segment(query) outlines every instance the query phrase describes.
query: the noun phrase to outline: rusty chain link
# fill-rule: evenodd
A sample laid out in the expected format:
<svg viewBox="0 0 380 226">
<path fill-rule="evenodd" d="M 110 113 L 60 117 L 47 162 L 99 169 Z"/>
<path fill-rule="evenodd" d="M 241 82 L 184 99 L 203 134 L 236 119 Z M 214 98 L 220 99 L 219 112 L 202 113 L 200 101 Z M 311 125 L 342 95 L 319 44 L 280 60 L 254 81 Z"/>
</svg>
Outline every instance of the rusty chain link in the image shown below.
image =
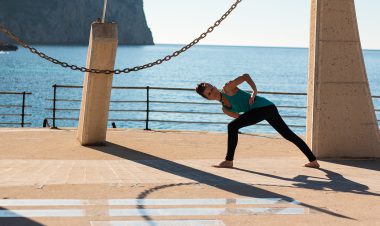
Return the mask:
<svg viewBox="0 0 380 226">
<path fill-rule="evenodd" d="M 53 63 L 72 70 L 77 70 L 83 72 L 97 73 L 106 74 L 117 74 L 134 72 L 155 66 L 160 64 L 164 62 L 164 61 L 168 61 L 186 51 L 203 39 L 210 33 L 218 26 L 220 25 L 222 21 L 226 19 L 229 14 L 233 11 L 242 0 L 236 0 L 236 2 L 229 8 L 227 12 L 225 12 L 221 18 L 215 22 L 212 26 L 208 28 L 206 32 L 202 33 L 199 37 L 195 39 L 190 43 L 180 49 L 165 57 L 157 60 L 153 62 L 131 68 L 119 69 L 114 70 L 110 70 L 92 69 L 69 64 L 65 62 L 60 61 L 45 54 L 32 47 L 31 47 L 14 34 L 1 23 L 0 24 L 0 31 L 4 33 L 7 36 L 18 44 L 30 50 L 34 54 Z"/>
</svg>

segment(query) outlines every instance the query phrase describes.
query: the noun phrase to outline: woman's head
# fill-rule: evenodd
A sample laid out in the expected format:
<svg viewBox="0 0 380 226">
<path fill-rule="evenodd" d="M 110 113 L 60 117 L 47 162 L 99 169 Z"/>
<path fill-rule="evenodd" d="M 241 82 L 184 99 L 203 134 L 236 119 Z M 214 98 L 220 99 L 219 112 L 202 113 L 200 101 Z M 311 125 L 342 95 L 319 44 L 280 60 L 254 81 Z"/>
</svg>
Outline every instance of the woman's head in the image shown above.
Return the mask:
<svg viewBox="0 0 380 226">
<path fill-rule="evenodd" d="M 203 82 L 203 83 L 198 84 L 196 88 L 196 92 L 203 97 L 209 100 L 220 100 L 220 95 L 221 95 L 217 88 L 212 85 L 208 83 Z"/>
</svg>

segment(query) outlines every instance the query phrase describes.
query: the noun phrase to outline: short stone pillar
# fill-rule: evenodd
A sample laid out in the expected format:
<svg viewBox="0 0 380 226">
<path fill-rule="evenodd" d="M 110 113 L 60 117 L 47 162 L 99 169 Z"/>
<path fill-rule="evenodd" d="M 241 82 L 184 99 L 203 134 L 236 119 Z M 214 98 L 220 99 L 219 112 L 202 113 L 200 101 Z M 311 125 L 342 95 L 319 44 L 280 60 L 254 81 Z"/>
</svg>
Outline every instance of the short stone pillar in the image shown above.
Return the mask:
<svg viewBox="0 0 380 226">
<path fill-rule="evenodd" d="M 307 127 L 306 140 L 316 155 L 321 158 L 341 158 L 380 157 L 380 137 L 377 122 L 366 73 L 360 41 L 355 9 L 354 0 L 312 0 L 311 11 L 309 66 Z"/>
<path fill-rule="evenodd" d="M 109 106 L 112 86 L 113 74 L 98 74 L 86 72 L 83 85 L 82 101 L 78 128 L 77 137 L 81 145 L 100 145 L 104 144 L 106 137 L 108 117 Z M 113 23 L 93 23 L 91 26 L 91 30 L 88 51 L 86 68 L 90 68 L 106 70 L 113 70 L 114 68 L 117 46 L 118 42 L 117 37 L 117 24 Z"/>
</svg>

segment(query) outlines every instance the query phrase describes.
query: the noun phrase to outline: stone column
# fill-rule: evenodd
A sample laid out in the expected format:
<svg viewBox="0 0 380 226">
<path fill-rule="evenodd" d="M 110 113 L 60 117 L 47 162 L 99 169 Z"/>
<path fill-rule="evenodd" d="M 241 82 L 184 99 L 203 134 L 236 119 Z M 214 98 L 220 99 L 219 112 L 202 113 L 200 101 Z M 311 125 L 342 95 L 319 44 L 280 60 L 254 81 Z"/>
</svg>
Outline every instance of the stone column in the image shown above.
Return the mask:
<svg viewBox="0 0 380 226">
<path fill-rule="evenodd" d="M 380 157 L 380 137 L 377 122 L 366 73 L 360 41 L 355 9 L 354 0 L 312 0 L 311 13 L 308 93 L 307 131 L 306 135 L 308 143 L 316 155 L 321 158 L 342 157 L 356 158 L 363 157 Z"/>
<path fill-rule="evenodd" d="M 86 71 L 83 86 L 82 101 L 77 135 L 77 137 L 81 145 L 103 145 L 106 139 L 109 105 L 112 86 L 113 74 L 103 74 L 87 73 Z M 118 40 L 117 39 L 117 24 L 113 23 L 93 23 L 91 26 L 91 30 L 88 51 L 86 68 L 91 68 L 109 70 L 113 70 L 115 62 L 116 52 Z"/>
</svg>

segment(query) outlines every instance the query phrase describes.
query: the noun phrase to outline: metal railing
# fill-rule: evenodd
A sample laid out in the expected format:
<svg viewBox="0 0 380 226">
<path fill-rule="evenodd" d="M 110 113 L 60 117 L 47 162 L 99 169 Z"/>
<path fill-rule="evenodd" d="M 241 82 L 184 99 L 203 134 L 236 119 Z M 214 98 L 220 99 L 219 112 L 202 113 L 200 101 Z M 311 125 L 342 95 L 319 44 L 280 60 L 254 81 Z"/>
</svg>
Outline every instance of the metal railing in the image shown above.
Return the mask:
<svg viewBox="0 0 380 226">
<path fill-rule="evenodd" d="M 17 114 L 18 113 L 11 113 L 3 114 L 5 113 L 0 113 L 1 118 L 10 117 L 20 116 L 21 122 L 10 122 L 12 121 L 4 122 L 0 121 L 0 125 L 21 125 L 21 127 L 24 127 L 26 125 L 31 125 L 31 123 L 27 122 L 25 122 L 25 117 L 27 116 L 31 116 L 31 114 L 26 114 L 25 112 L 26 108 L 29 108 L 33 106 L 29 105 L 26 105 L 26 95 L 30 95 L 33 93 L 29 92 L 0 92 L 0 95 L 22 95 L 22 104 L 0 104 L 0 108 L 5 108 L 10 109 L 17 108 L 21 108 L 21 113 Z M 11 102 L 14 103 L 14 101 Z"/>
<path fill-rule="evenodd" d="M 110 103 L 118 104 L 119 103 L 145 103 L 145 109 L 114 109 L 110 108 L 109 112 L 126 112 L 145 113 L 145 117 L 140 119 L 126 118 L 109 118 L 108 122 L 145 122 L 145 129 L 148 130 L 150 129 L 149 123 L 152 122 L 168 123 L 201 124 L 228 124 L 228 122 L 214 121 L 191 121 L 163 119 L 159 119 L 151 118 L 150 113 L 154 113 L 173 114 L 177 113 L 184 114 L 213 115 L 224 115 L 224 113 L 219 112 L 197 111 L 184 111 L 162 110 L 152 109 L 150 105 L 154 104 L 169 105 L 167 104 L 185 105 L 221 105 L 217 103 L 200 102 L 196 101 L 192 102 L 188 101 L 173 101 L 153 100 L 152 101 L 150 91 L 155 90 L 194 92 L 194 89 L 184 88 L 176 88 L 154 87 L 147 86 L 145 87 L 112 87 L 113 90 L 145 90 L 145 100 L 111 100 Z M 75 111 L 79 113 L 80 109 L 76 108 L 58 107 L 57 104 L 65 102 L 75 102 L 80 103 L 81 99 L 63 99 L 57 98 L 57 93 L 59 88 L 74 89 L 82 89 L 84 86 L 54 85 L 53 86 L 53 99 L 47 99 L 48 101 L 52 101 L 52 108 L 46 108 L 46 110 L 52 111 L 52 117 L 46 119 L 52 120 L 52 127 L 57 128 L 57 121 L 76 121 L 80 119 L 77 117 L 57 117 L 57 112 L 73 112 Z M 291 95 L 306 96 L 306 93 L 296 93 L 274 92 L 260 92 L 261 94 L 284 95 Z M 280 108 L 307 109 L 303 106 L 276 106 Z M 301 118 L 305 120 L 306 116 L 290 115 L 284 115 L 283 118 Z M 288 125 L 291 127 L 306 127 L 303 125 Z M 268 126 L 268 124 L 259 124 L 257 125 Z"/>
<path fill-rule="evenodd" d="M 155 87 L 145 86 L 147 87 L 112 87 L 112 90 L 145 90 L 145 100 L 111 100 L 110 103 L 118 104 L 123 103 L 139 103 L 145 104 L 144 109 L 113 109 L 110 107 L 109 112 L 124 112 L 145 113 L 143 118 L 136 119 L 130 118 L 109 118 L 108 121 L 112 122 L 112 126 L 115 127 L 115 122 L 145 122 L 145 129 L 150 130 L 149 122 L 170 123 L 197 124 L 228 124 L 228 122 L 218 121 L 188 121 L 180 120 L 160 119 L 152 118 L 149 113 L 177 114 L 175 113 L 186 114 L 213 115 L 224 115 L 224 113 L 220 112 L 197 111 L 163 110 L 152 109 L 152 104 L 169 105 L 167 104 L 186 105 L 221 105 L 218 103 L 214 103 L 194 101 L 195 102 L 187 101 L 173 101 L 151 100 L 152 95 L 149 93 L 153 90 L 194 92 L 194 89 L 184 88 L 177 88 Z M 47 99 L 48 101 L 52 101 L 53 108 L 46 108 L 47 110 L 52 111 L 52 117 L 47 119 L 52 120 L 53 129 L 57 127 L 57 121 L 78 121 L 79 117 L 57 117 L 57 112 L 79 112 L 80 108 L 73 108 L 57 107 L 58 103 L 69 102 L 77 102 L 78 104 L 82 101 L 79 99 L 61 99 L 57 98 L 57 94 L 58 88 L 75 89 L 82 89 L 84 86 L 53 85 L 53 99 Z M 275 95 L 280 95 L 307 96 L 307 93 L 273 92 L 269 92 L 261 91 L 260 94 Z M 279 108 L 294 109 L 302 109 L 306 110 L 307 106 L 275 105 Z M 306 114 L 302 115 L 282 115 L 283 118 L 306 119 Z M 289 124 L 289 127 L 300 128 L 305 128 L 305 125 L 295 125 Z M 269 126 L 269 124 L 264 123 L 256 125 Z M 373 96 L 373 98 L 380 98 L 380 96 Z M 380 111 L 378 108 L 376 111 Z"/>
</svg>

